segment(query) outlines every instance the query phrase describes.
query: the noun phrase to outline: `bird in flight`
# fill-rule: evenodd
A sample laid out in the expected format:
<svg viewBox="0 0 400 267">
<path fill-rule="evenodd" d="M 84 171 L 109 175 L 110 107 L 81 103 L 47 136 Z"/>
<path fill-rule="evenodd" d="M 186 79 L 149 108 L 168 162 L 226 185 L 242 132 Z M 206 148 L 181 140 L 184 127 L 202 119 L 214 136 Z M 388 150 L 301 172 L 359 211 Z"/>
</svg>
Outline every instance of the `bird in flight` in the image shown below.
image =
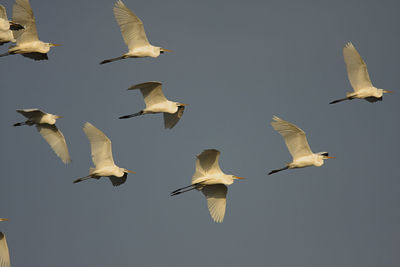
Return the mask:
<svg viewBox="0 0 400 267">
<path fill-rule="evenodd" d="M 121 33 L 126 45 L 128 46 L 129 51 L 121 56 L 120 57 L 104 60 L 100 64 L 108 63 L 119 60 L 129 58 L 150 57 L 157 58 L 161 53 L 173 51 L 159 47 L 151 45 L 148 40 L 146 35 L 142 21 L 129 9 L 125 5 L 121 0 L 118 0 L 114 5 L 113 9 L 115 18 L 120 27 Z"/>
<path fill-rule="evenodd" d="M 16 40 L 16 45 L 10 46 L 7 53 L 1 54 L 0 57 L 16 54 L 21 54 L 22 56 L 30 58 L 36 60 L 47 60 L 48 58 L 47 54 L 52 46 L 59 46 L 59 44 L 47 43 L 39 40 L 35 22 L 35 18 L 29 2 L 29 0 L 16 0 L 16 1 L 13 7 L 13 22 L 17 23 L 24 26 L 25 30 L 15 31 L 14 36 Z"/>
<path fill-rule="evenodd" d="M 16 41 L 14 37 L 13 31 L 17 31 L 25 28 L 21 25 L 12 21 L 8 21 L 6 10 L 4 6 L 0 4 L 0 45 L 3 45 L 4 43 L 13 42 L 15 43 Z"/>
<path fill-rule="evenodd" d="M 9 251 L 6 239 L 6 237 L 1 231 L 0 234 L 0 267 L 9 267 L 11 266 L 10 261 Z M 0 218 L 0 221 L 8 221 L 8 219 Z"/>
<path fill-rule="evenodd" d="M 244 179 L 244 178 L 223 173 L 219 166 L 220 151 L 213 149 L 208 149 L 197 155 L 195 172 L 192 178 L 192 184 L 188 186 L 180 188 L 172 192 L 171 196 L 177 195 L 194 189 L 201 191 L 207 199 L 207 203 L 210 214 L 213 220 L 218 223 L 222 223 L 225 215 L 226 205 L 227 185 L 231 185 L 235 179 Z"/>
<path fill-rule="evenodd" d="M 377 88 L 373 86 L 368 73 L 367 66 L 358 52 L 351 42 L 348 42 L 343 49 L 343 54 L 349 80 L 355 92 L 348 92 L 345 98 L 340 99 L 330 102 L 330 104 L 341 102 L 346 100 L 359 99 L 364 99 L 372 103 L 372 102 L 381 101 L 384 93 L 392 93 L 392 91 Z"/>
<path fill-rule="evenodd" d="M 145 101 L 146 108 L 136 113 L 119 117 L 119 119 L 125 119 L 146 114 L 164 113 L 164 126 L 169 129 L 173 128 L 178 122 L 183 115 L 184 109 L 187 104 L 183 104 L 178 102 L 169 101 L 164 95 L 162 91 L 162 82 L 147 82 L 131 86 L 128 90 L 140 89 Z"/>
<path fill-rule="evenodd" d="M 83 130 L 87 136 L 90 142 L 91 150 L 92 160 L 95 166 L 94 168 L 90 168 L 89 175 L 78 179 L 72 183 L 77 183 L 91 178 L 95 179 L 99 179 L 102 177 L 108 177 L 110 180 L 113 186 L 118 186 L 126 182 L 127 177 L 127 173 L 133 173 L 135 172 L 116 166 L 113 160 L 112 152 L 111 143 L 110 139 L 101 131 L 88 122 L 84 124 Z"/>
<path fill-rule="evenodd" d="M 336 158 L 334 157 L 330 157 L 327 152 L 313 153 L 310 148 L 304 131 L 295 125 L 281 119 L 276 116 L 273 116 L 273 122 L 271 122 L 272 127 L 281 134 L 291 155 L 292 155 L 293 161 L 285 166 L 284 168 L 273 170 L 267 174 L 269 175 L 284 170 L 288 169 L 308 167 L 313 165 L 318 167 L 323 165 L 325 159 Z"/>
<path fill-rule="evenodd" d="M 70 162 L 70 157 L 67 145 L 64 137 L 61 131 L 57 128 L 55 124 L 57 118 L 63 118 L 60 116 L 44 112 L 38 109 L 34 108 L 35 109 L 20 109 L 16 111 L 28 119 L 24 122 L 16 123 L 12 126 L 18 126 L 27 125 L 31 126 L 35 124 L 38 131 L 46 141 L 61 160 L 66 164 Z"/>
</svg>

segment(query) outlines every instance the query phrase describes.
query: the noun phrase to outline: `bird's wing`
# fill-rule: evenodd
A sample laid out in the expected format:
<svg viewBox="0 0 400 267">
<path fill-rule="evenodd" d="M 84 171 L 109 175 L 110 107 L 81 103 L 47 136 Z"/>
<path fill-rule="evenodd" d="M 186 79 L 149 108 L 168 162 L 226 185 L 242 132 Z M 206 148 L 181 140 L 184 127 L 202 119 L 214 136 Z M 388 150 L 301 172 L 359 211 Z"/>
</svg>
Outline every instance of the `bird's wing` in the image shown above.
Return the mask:
<svg viewBox="0 0 400 267">
<path fill-rule="evenodd" d="M 86 122 L 83 129 L 89 140 L 91 145 L 91 150 L 92 158 L 94 165 L 98 168 L 101 166 L 111 166 L 115 165 L 113 160 L 112 153 L 111 142 L 109 138 L 101 131 L 88 122 Z"/>
<path fill-rule="evenodd" d="M 8 245 L 7 244 L 5 235 L 1 232 L 0 233 L 0 267 L 9 267 L 11 266 L 10 261 Z"/>
<path fill-rule="evenodd" d="M 207 203 L 210 214 L 212 218 L 215 222 L 222 223 L 222 222 L 224 218 L 226 207 L 226 202 L 227 188 L 228 187 L 223 184 L 217 184 L 213 185 L 210 185 L 203 187 L 201 191 L 205 196 L 207 200 Z"/>
<path fill-rule="evenodd" d="M 8 20 L 6 10 L 4 6 L 0 4 L 0 18 L 6 20 Z"/>
<path fill-rule="evenodd" d="M 127 178 L 127 173 L 123 173 L 125 174 L 121 177 L 110 176 L 109 178 L 113 186 L 118 186 L 126 182 Z"/>
<path fill-rule="evenodd" d="M 45 115 L 46 113 L 38 109 L 18 109 L 16 111 L 24 116 L 29 119 L 41 117 Z"/>
<path fill-rule="evenodd" d="M 220 151 L 219 151 L 215 149 L 206 149 L 208 150 L 204 150 L 201 154 L 197 155 L 196 164 L 196 169 L 194 174 L 192 178 L 192 182 L 196 180 L 196 178 L 204 176 L 208 175 L 206 174 L 211 174 L 222 173 L 222 172 L 219 166 L 219 162 Z"/>
<path fill-rule="evenodd" d="M 57 155 L 65 164 L 70 163 L 70 157 L 67 145 L 64 137 L 61 131 L 59 131 L 57 127 L 54 125 L 43 124 L 40 124 L 36 125 L 38 131 L 51 147 L 53 150 Z"/>
<path fill-rule="evenodd" d="M 372 85 L 368 72 L 366 64 L 351 42 L 348 42 L 343 49 L 343 55 L 347 70 L 348 78 L 354 90 L 357 91 L 363 88 L 368 87 L 372 87 Z"/>
<path fill-rule="evenodd" d="M 162 83 L 160 82 L 155 82 L 151 81 L 153 82 L 147 82 L 131 86 L 128 90 L 140 89 L 141 92 L 144 98 L 145 103 L 147 107 L 160 103 L 168 101 L 164 95 L 162 91 Z"/>
<path fill-rule="evenodd" d="M 310 148 L 304 131 L 293 124 L 288 122 L 281 119 L 276 116 L 273 116 L 273 122 L 271 122 L 272 127 L 282 135 L 289 151 L 293 158 L 294 159 L 313 154 Z"/>
<path fill-rule="evenodd" d="M 179 106 L 177 112 L 176 112 L 172 114 L 164 112 L 164 124 L 165 128 L 172 129 L 178 122 L 182 116 L 184 111 L 184 106 Z"/>
<path fill-rule="evenodd" d="M 26 29 L 14 32 L 14 37 L 17 41 L 18 44 L 30 42 L 37 41 L 39 40 L 36 27 L 34 15 L 30 5 L 29 0 L 16 0 L 16 1 L 13 7 L 13 21 L 25 27 Z"/>
<path fill-rule="evenodd" d="M 121 33 L 126 44 L 130 50 L 139 47 L 148 46 L 149 44 L 148 40 L 145 33 L 142 21 L 129 9 L 125 5 L 121 0 L 118 0 L 115 4 L 113 9 L 115 18 L 120 27 Z"/>
<path fill-rule="evenodd" d="M 30 58 L 36 60 L 48 60 L 48 57 L 46 53 L 30 52 L 32 53 L 25 53 L 21 54 L 22 56 Z"/>
</svg>

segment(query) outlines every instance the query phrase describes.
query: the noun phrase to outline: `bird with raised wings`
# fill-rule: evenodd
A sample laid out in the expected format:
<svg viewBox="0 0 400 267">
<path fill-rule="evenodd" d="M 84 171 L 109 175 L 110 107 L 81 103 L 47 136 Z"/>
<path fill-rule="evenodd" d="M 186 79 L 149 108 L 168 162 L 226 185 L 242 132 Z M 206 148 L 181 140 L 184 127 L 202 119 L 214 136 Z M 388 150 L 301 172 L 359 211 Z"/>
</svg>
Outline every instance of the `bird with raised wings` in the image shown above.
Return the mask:
<svg viewBox="0 0 400 267">
<path fill-rule="evenodd" d="M 125 5 L 121 0 L 118 0 L 114 5 L 113 9 L 115 18 L 120 27 L 121 33 L 126 45 L 128 46 L 129 51 L 121 56 L 120 57 L 104 60 L 100 64 L 108 63 L 119 60 L 129 58 L 150 57 L 157 58 L 161 53 L 168 52 L 172 51 L 161 47 L 154 46 L 150 44 L 147 38 L 142 21 L 129 9 Z"/>
<path fill-rule="evenodd" d="M 330 157 L 328 152 L 323 152 L 313 153 L 310 148 L 304 131 L 295 125 L 281 119 L 276 116 L 273 116 L 273 122 L 271 122 L 272 127 L 281 134 L 291 155 L 292 155 L 293 161 L 285 166 L 284 168 L 273 170 L 267 174 L 269 175 L 283 170 L 290 169 L 307 167 L 313 165 L 318 167 L 323 165 L 325 159 L 336 158 L 334 157 Z"/>
<path fill-rule="evenodd" d="M 142 115 L 147 114 L 164 113 L 164 127 L 170 129 L 174 127 L 178 122 L 183 115 L 184 109 L 187 104 L 183 104 L 178 102 L 169 101 L 164 95 L 162 91 L 162 82 L 146 82 L 144 83 L 138 84 L 131 86 L 128 90 L 140 89 L 145 101 L 146 108 L 136 113 L 119 117 L 119 119 L 125 119 Z"/>
<path fill-rule="evenodd" d="M 57 118 L 62 118 L 62 116 L 47 113 L 35 108 L 36 109 L 20 109 L 16 111 L 21 114 L 28 119 L 24 122 L 16 123 L 12 126 L 18 126 L 27 125 L 31 126 L 35 124 L 38 131 L 60 159 L 66 164 L 70 162 L 70 157 L 67 145 L 64 136 L 61 131 L 57 128 L 55 124 Z"/>
<path fill-rule="evenodd" d="M 11 266 L 10 261 L 9 251 L 6 239 L 6 237 L 1 231 L 0 234 L 0 267 L 9 267 Z M 0 221 L 8 221 L 8 219 L 0 218 Z"/>
<path fill-rule="evenodd" d="M 99 179 L 102 177 L 108 177 L 113 185 L 114 186 L 118 186 L 126 182 L 127 177 L 127 173 L 135 173 L 123 168 L 118 167 L 114 162 L 112 152 L 111 142 L 109 138 L 101 131 L 88 122 L 84 124 L 83 130 L 87 136 L 90 141 L 91 149 L 92 160 L 95 166 L 94 168 L 90 168 L 89 175 L 78 179 L 72 183 L 77 183 L 91 178 L 95 179 Z"/>
<path fill-rule="evenodd" d="M 16 40 L 16 45 L 10 46 L 7 53 L 1 54 L 0 57 L 17 54 L 36 60 L 47 60 L 48 58 L 47 54 L 52 46 L 60 46 L 57 44 L 43 42 L 39 40 L 37 31 L 36 27 L 35 18 L 32 9 L 30 5 L 29 0 L 16 0 L 16 1 L 13 7 L 13 20 L 14 22 L 24 26 L 24 30 L 14 32 L 14 36 Z"/>
<path fill-rule="evenodd" d="M 208 149 L 197 155 L 195 172 L 192 178 L 192 184 L 188 186 L 172 191 L 171 196 L 177 195 L 194 189 L 201 191 L 206 198 L 209 211 L 212 218 L 215 222 L 222 223 L 224 219 L 226 207 L 226 197 L 228 189 L 226 185 L 231 185 L 235 179 L 244 179 L 244 178 L 223 173 L 219 166 L 220 151 L 213 149 Z"/>
<path fill-rule="evenodd" d="M 346 100 L 359 99 L 364 99 L 372 103 L 372 102 L 381 101 L 384 93 L 392 93 L 392 91 L 377 88 L 373 86 L 369 76 L 366 64 L 356 49 L 350 41 L 344 46 L 343 51 L 344 60 L 346 65 L 347 72 L 350 83 L 354 90 L 354 92 L 348 92 L 345 98 L 340 99 L 330 102 L 330 104 L 341 102 Z"/>
<path fill-rule="evenodd" d="M 0 45 L 3 45 L 4 43 L 13 42 L 15 43 L 16 41 L 14 37 L 13 31 L 17 31 L 25 28 L 21 25 L 12 21 L 9 21 L 7 15 L 6 10 L 4 6 L 0 4 Z"/>
</svg>

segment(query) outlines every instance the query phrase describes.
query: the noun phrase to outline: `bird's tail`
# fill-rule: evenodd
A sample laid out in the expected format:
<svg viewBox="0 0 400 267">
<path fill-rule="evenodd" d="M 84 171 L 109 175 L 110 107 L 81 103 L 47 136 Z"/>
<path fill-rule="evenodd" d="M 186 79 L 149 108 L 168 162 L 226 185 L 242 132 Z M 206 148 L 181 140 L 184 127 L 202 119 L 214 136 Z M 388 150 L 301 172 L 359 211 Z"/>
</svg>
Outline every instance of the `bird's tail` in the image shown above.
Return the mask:
<svg viewBox="0 0 400 267">
<path fill-rule="evenodd" d="M 197 189 L 200 184 L 201 183 L 198 183 L 194 184 L 187 186 L 177 189 L 172 192 L 171 192 L 170 196 L 173 196 L 183 193 L 193 190 L 193 189 Z"/>
<path fill-rule="evenodd" d="M 124 59 L 127 57 L 123 55 L 123 56 L 118 57 L 110 59 L 102 60 L 104 61 L 100 62 L 100 64 L 104 64 L 112 62 L 119 60 Z"/>
<path fill-rule="evenodd" d="M 341 102 L 346 100 L 350 100 L 352 99 L 347 97 L 345 98 L 339 99 L 331 102 L 328 104 L 333 104 Z"/>
<path fill-rule="evenodd" d="M 144 114 L 143 111 L 139 111 L 141 112 L 133 113 L 135 114 L 125 115 L 118 118 L 120 119 L 125 119 L 133 117 L 139 116 Z"/>
<path fill-rule="evenodd" d="M 267 174 L 269 175 L 279 172 L 285 170 L 289 168 L 289 166 L 286 166 L 286 167 L 279 169 L 273 170 Z"/>
<path fill-rule="evenodd" d="M 7 56 L 12 54 L 9 52 L 5 52 L 7 53 L 0 54 L 0 58 L 1 57 Z"/>
<path fill-rule="evenodd" d="M 77 183 L 88 179 L 93 178 L 91 175 L 89 175 L 78 179 L 74 181 L 73 182 L 73 183 Z"/>
<path fill-rule="evenodd" d="M 29 125 L 25 122 L 19 122 L 21 123 L 17 123 L 13 124 L 14 127 L 18 126 L 27 125 Z"/>
</svg>

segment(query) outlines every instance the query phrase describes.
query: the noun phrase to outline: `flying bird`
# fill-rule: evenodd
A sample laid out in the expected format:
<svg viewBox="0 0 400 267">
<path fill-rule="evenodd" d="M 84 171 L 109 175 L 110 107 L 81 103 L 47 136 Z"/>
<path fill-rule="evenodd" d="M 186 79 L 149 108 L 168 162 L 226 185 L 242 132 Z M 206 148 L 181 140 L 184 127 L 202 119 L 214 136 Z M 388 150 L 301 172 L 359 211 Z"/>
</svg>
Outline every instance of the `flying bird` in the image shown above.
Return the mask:
<svg viewBox="0 0 400 267">
<path fill-rule="evenodd" d="M 223 173 L 219 166 L 220 151 L 213 149 L 208 149 L 197 155 L 195 172 L 192 178 L 192 184 L 188 186 L 180 188 L 172 192 L 171 196 L 177 195 L 194 189 L 201 191 L 206 198 L 209 211 L 212 218 L 215 222 L 222 223 L 225 215 L 226 205 L 227 185 L 231 185 L 235 179 L 244 179 L 244 178 Z"/>
<path fill-rule="evenodd" d="M 30 58 L 36 60 L 47 60 L 48 58 L 47 54 L 52 46 L 59 46 L 59 44 L 47 43 L 39 40 L 35 22 L 35 18 L 29 2 L 29 0 L 16 0 L 16 1 L 13 7 L 13 20 L 14 22 L 24 26 L 24 30 L 14 32 L 14 36 L 16 40 L 16 45 L 10 46 L 7 53 L 1 54 L 0 57 L 16 54 L 21 54 L 22 56 Z"/>
<path fill-rule="evenodd" d="M 129 51 L 121 56 L 119 57 L 105 60 L 100 63 L 101 64 L 109 63 L 115 61 L 128 58 L 150 57 L 157 58 L 161 53 L 173 51 L 159 47 L 151 45 L 148 40 L 146 35 L 142 21 L 129 9 L 125 5 L 121 0 L 118 0 L 114 5 L 113 9 L 115 18 L 120 27 L 121 33 L 125 42 L 128 47 Z"/>
<path fill-rule="evenodd" d="M 339 99 L 329 103 L 332 104 L 347 100 L 351 100 L 356 98 L 360 99 L 364 99 L 370 102 L 382 101 L 384 93 L 392 93 L 392 91 L 377 88 L 373 86 L 369 76 L 366 64 L 351 42 L 348 42 L 343 49 L 344 59 L 346 66 L 348 78 L 355 92 L 348 92 L 345 98 Z"/>
<path fill-rule="evenodd" d="M 91 178 L 95 179 L 99 179 L 102 177 L 108 177 L 113 185 L 114 186 L 118 186 L 126 182 L 127 177 L 127 173 L 135 173 L 135 172 L 116 166 L 113 160 L 112 152 L 111 143 L 110 139 L 101 131 L 88 122 L 84 124 L 83 130 L 87 136 L 90 142 L 91 146 L 91 150 L 92 160 L 95 166 L 94 168 L 90 168 L 89 175 L 78 179 L 72 183 L 77 183 Z"/>
<path fill-rule="evenodd" d="M 61 131 L 57 128 L 55 124 L 57 118 L 63 118 L 60 116 L 44 112 L 38 109 L 34 108 L 35 109 L 20 109 L 16 111 L 28 119 L 24 122 L 16 123 L 12 126 L 18 126 L 27 125 L 31 126 L 35 124 L 38 131 L 46 141 L 61 160 L 66 164 L 70 162 L 70 157 L 67 145 L 64 137 Z"/>
<path fill-rule="evenodd" d="M 13 42 L 15 43 L 16 41 L 13 34 L 13 31 L 24 29 L 25 28 L 21 25 L 16 23 L 8 20 L 6 10 L 4 6 L 0 4 L 0 45 L 3 45 L 4 43 Z"/>
<path fill-rule="evenodd" d="M 162 91 L 162 82 L 146 82 L 144 83 L 138 84 L 131 86 L 128 90 L 140 89 L 145 101 L 146 108 L 136 113 L 119 117 L 119 119 L 125 119 L 146 114 L 163 113 L 164 115 L 164 126 L 169 129 L 173 128 L 178 122 L 183 115 L 184 109 L 187 104 L 184 104 L 167 100 Z"/>
<path fill-rule="evenodd" d="M 6 237 L 1 231 L 0 234 L 0 267 L 9 267 L 11 266 L 10 261 L 9 251 L 6 239 Z M 8 221 L 8 219 L 0 218 L 0 221 Z"/>
<path fill-rule="evenodd" d="M 283 170 L 290 169 L 307 167 L 313 165 L 318 167 L 323 165 L 325 159 L 334 158 L 329 156 L 328 152 L 313 153 L 310 148 L 304 131 L 295 125 L 281 119 L 276 116 L 273 116 L 273 122 L 271 122 L 272 127 L 281 134 L 291 155 L 292 155 L 293 161 L 285 166 L 285 167 L 280 169 L 274 170 L 268 173 L 269 175 Z"/>
</svg>

